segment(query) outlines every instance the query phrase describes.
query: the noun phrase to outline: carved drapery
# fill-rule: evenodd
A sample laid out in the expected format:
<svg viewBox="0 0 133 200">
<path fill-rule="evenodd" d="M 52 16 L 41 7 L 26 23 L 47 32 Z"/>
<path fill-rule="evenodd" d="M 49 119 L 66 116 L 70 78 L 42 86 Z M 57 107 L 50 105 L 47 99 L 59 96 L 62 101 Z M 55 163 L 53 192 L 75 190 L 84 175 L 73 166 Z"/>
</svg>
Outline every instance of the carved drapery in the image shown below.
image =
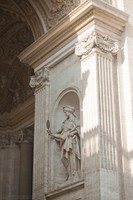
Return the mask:
<svg viewBox="0 0 133 200">
<path fill-rule="evenodd" d="M 114 55 L 116 55 L 119 49 L 119 47 L 117 43 L 117 41 L 112 40 L 108 35 L 104 35 L 97 33 L 99 32 L 94 31 L 89 35 L 87 36 L 76 44 L 75 50 L 75 54 L 81 58 L 83 58 L 87 56 L 93 49 L 93 48 L 97 48 L 101 50 L 104 53 L 110 53 Z"/>
</svg>

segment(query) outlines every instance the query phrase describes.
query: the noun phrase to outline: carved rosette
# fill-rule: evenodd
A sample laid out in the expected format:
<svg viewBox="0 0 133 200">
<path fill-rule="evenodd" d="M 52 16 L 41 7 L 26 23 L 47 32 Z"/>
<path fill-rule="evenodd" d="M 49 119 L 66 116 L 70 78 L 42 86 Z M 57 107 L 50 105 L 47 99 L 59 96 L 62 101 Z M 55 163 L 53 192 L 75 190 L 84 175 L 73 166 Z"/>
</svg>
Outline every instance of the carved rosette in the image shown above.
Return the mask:
<svg viewBox="0 0 133 200">
<path fill-rule="evenodd" d="M 10 145 L 13 144 L 29 143 L 33 143 L 33 130 L 27 129 L 23 129 L 18 131 L 14 133 L 12 133 L 0 134 L 0 146 L 1 148 L 5 148 Z"/>
<path fill-rule="evenodd" d="M 83 58 L 87 56 L 93 49 L 93 48 L 97 48 L 101 50 L 104 53 L 110 53 L 114 55 L 116 55 L 119 49 L 119 47 L 117 43 L 118 42 L 113 40 L 106 35 L 102 35 L 98 33 L 95 31 L 92 32 L 92 33 L 80 41 L 81 42 L 76 43 L 75 50 L 75 54 L 81 58 Z"/>
<path fill-rule="evenodd" d="M 41 70 L 36 71 L 35 75 L 31 76 L 30 82 L 30 86 L 31 88 L 35 88 L 35 92 L 44 87 L 49 83 L 49 71 L 48 67 L 44 67 L 40 69 Z"/>
</svg>

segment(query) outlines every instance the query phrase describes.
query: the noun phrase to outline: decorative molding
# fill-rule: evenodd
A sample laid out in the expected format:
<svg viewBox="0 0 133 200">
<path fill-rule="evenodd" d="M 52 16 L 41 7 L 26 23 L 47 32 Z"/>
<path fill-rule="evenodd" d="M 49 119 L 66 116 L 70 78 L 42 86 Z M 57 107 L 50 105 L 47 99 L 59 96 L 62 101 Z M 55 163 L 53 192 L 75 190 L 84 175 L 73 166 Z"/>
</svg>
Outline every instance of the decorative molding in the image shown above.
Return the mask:
<svg viewBox="0 0 133 200">
<path fill-rule="evenodd" d="M 110 53 L 114 55 L 116 55 L 119 49 L 119 47 L 117 41 L 112 40 L 108 35 L 104 35 L 100 34 L 95 31 L 94 30 L 91 34 L 86 37 L 76 44 L 75 50 L 75 54 L 81 58 L 83 58 L 87 56 L 92 50 L 93 48 L 97 48 L 101 50 L 104 53 Z"/>
<path fill-rule="evenodd" d="M 84 180 L 81 180 L 75 183 L 72 183 L 58 189 L 54 191 L 50 192 L 46 194 L 47 199 L 50 200 L 55 198 L 60 197 L 62 196 L 63 199 L 63 194 L 64 195 L 69 193 L 70 195 L 70 193 L 78 190 L 79 189 L 81 189 L 81 191 L 84 187 Z M 80 196 L 78 200 L 82 199 L 80 198 Z"/>
<path fill-rule="evenodd" d="M 49 81 L 49 71 L 48 67 L 44 67 L 40 69 L 35 72 L 35 75 L 31 76 L 30 85 L 31 88 L 35 88 L 35 92 L 42 88 L 43 86 L 47 86 L 46 85 Z"/>
</svg>

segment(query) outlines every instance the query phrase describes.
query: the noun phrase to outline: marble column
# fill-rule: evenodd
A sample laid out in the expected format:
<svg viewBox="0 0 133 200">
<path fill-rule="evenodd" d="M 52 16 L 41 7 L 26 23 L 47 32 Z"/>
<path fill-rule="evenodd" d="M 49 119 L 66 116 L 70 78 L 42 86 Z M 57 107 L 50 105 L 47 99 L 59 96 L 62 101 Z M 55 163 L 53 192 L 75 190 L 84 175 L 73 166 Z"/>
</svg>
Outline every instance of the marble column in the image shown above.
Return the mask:
<svg viewBox="0 0 133 200">
<path fill-rule="evenodd" d="M 30 86 L 34 88 L 35 88 L 35 115 L 34 136 L 34 150 L 33 171 L 33 200 L 44 200 L 45 198 L 45 193 L 47 193 L 48 187 L 48 134 L 46 130 L 46 123 L 49 117 L 48 114 L 49 93 L 49 71 L 47 67 L 42 67 L 42 68 L 36 71 L 34 76 L 31 77 Z"/>
<path fill-rule="evenodd" d="M 118 97 L 116 73 L 117 73 L 114 64 L 115 57 L 119 49 L 117 43 L 107 36 L 99 34 L 95 30 L 92 33 L 78 43 L 76 45 L 75 51 L 76 55 L 81 58 L 81 76 L 82 80 L 83 102 L 83 123 L 82 127 L 83 149 L 82 148 L 83 156 L 83 164 L 85 180 L 85 199 L 102 200 L 106 199 L 111 200 L 120 200 L 120 181 L 121 177 L 119 175 L 121 171 L 120 167 L 119 152 L 118 146 L 120 146 L 120 142 L 119 117 L 117 119 L 118 109 Z M 117 112 L 115 111 L 117 106 Z"/>
</svg>

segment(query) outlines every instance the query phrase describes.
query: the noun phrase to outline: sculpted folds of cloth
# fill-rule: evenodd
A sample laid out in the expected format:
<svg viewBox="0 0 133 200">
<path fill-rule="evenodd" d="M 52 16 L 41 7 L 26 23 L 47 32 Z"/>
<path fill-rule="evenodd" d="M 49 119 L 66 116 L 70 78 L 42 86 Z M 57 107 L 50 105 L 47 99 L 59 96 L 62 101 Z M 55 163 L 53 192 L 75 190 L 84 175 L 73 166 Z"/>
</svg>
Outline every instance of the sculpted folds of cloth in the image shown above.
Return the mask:
<svg viewBox="0 0 133 200">
<path fill-rule="evenodd" d="M 52 133 L 50 129 L 47 130 L 50 136 L 60 143 L 61 151 L 61 160 L 67 172 L 67 180 L 72 177 L 77 175 L 77 171 L 78 173 L 80 170 L 80 163 L 81 159 L 80 152 L 80 133 L 79 128 L 80 130 L 80 124 L 78 119 L 75 114 L 75 108 L 67 105 L 63 107 L 63 111 L 66 116 L 66 118 L 62 123 L 60 130 L 59 129 L 56 133 Z"/>
</svg>

